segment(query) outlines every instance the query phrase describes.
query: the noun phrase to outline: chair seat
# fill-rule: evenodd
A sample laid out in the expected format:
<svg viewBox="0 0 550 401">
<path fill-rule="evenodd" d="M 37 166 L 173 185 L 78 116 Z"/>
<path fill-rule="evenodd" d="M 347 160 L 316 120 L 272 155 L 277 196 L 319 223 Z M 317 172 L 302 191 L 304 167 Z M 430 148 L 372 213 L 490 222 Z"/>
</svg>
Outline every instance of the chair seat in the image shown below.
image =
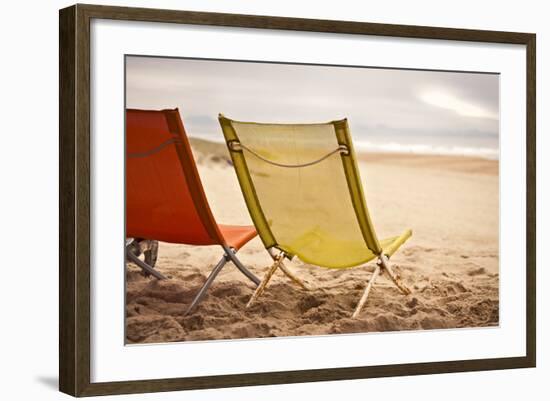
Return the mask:
<svg viewBox="0 0 550 401">
<path fill-rule="evenodd" d="M 254 226 L 225 225 L 218 225 L 227 245 L 238 250 L 248 242 L 254 238 L 257 234 L 256 230 Z"/>
</svg>

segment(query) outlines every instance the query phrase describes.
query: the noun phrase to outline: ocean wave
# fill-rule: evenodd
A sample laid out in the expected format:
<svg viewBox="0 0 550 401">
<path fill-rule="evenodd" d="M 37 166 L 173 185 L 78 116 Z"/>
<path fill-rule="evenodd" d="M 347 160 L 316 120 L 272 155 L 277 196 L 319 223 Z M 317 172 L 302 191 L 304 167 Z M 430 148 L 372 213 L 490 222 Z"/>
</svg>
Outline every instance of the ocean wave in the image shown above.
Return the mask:
<svg viewBox="0 0 550 401">
<path fill-rule="evenodd" d="M 484 147 L 445 146 L 422 144 L 403 144 L 394 142 L 382 143 L 374 143 L 366 141 L 354 141 L 355 150 L 359 152 L 364 151 L 386 153 L 407 153 L 427 155 L 469 156 L 495 160 L 499 160 L 499 149 Z"/>
<path fill-rule="evenodd" d="M 469 156 L 472 157 L 478 157 L 493 160 L 499 160 L 499 150 L 498 148 L 448 145 L 411 144 L 406 144 L 395 142 L 378 143 L 354 139 L 353 142 L 357 152 L 401 153 L 407 153 L 423 155 Z M 192 137 L 216 143 L 225 143 L 223 136 L 201 135 L 194 134 Z"/>
</svg>

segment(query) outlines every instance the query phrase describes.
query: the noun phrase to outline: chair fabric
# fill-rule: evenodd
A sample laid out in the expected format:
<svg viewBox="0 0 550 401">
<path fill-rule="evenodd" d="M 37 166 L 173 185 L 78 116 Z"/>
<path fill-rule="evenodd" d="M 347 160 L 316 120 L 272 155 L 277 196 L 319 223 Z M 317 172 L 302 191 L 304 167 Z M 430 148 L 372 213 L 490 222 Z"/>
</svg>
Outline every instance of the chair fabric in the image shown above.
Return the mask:
<svg viewBox="0 0 550 401">
<path fill-rule="evenodd" d="M 145 110 L 127 109 L 126 117 L 126 237 L 153 239 L 168 242 L 195 245 L 227 245 L 238 249 L 255 236 L 256 232 L 254 226 L 229 226 L 217 224 L 208 204 L 194 160 L 190 145 L 177 109 L 171 110 Z"/>
<path fill-rule="evenodd" d="M 251 217 L 266 248 L 275 247 L 290 255 L 296 255 L 304 262 L 328 268 L 346 268 L 366 263 L 382 253 L 393 253 L 411 234 L 410 229 L 401 235 L 379 241 L 367 209 L 347 120 L 342 120 L 321 124 L 266 124 L 235 121 L 220 115 L 219 119 Z M 346 151 L 337 152 L 340 147 Z"/>
</svg>

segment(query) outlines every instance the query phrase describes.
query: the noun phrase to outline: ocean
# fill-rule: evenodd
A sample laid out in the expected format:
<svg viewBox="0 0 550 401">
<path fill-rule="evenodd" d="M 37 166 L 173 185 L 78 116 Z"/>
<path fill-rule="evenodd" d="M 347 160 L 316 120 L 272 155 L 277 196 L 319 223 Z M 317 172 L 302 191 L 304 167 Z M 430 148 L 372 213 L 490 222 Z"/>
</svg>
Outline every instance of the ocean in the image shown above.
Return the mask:
<svg viewBox="0 0 550 401">
<path fill-rule="evenodd" d="M 444 135 L 430 134 L 400 135 L 394 134 L 390 135 L 362 134 L 357 134 L 352 132 L 353 141 L 356 152 L 399 153 L 407 153 L 425 155 L 439 155 L 476 157 L 493 160 L 499 160 L 499 138 L 495 135 Z M 222 134 L 194 134 L 189 130 L 189 136 L 220 143 L 224 142 Z"/>
</svg>

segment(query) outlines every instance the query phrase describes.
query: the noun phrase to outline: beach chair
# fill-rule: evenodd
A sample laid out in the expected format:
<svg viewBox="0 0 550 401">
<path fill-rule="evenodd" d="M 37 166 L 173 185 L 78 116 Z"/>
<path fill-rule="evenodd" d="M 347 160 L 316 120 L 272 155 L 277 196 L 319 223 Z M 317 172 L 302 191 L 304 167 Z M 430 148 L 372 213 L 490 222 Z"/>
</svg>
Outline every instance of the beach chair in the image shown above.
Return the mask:
<svg viewBox="0 0 550 401">
<path fill-rule="evenodd" d="M 126 117 L 126 238 L 139 238 L 138 246 L 134 240 L 127 241 L 126 248 L 127 259 L 135 263 L 147 273 L 159 279 L 165 278 L 162 274 L 136 256 L 145 249 L 135 249 L 144 243 L 148 246 L 153 246 L 154 241 L 194 245 L 220 245 L 224 251 L 223 256 L 213 269 L 186 312 L 191 312 L 203 298 L 207 290 L 226 263 L 230 261 L 249 279 L 258 286 L 261 281 L 239 261 L 236 254 L 238 250 L 257 235 L 255 227 L 217 224 L 210 209 L 197 169 L 178 109 L 158 111 L 127 109 Z"/>
<path fill-rule="evenodd" d="M 377 258 L 376 267 L 352 316 L 358 316 L 378 275 L 385 272 L 405 295 L 411 291 L 403 284 L 390 265 L 388 260 L 412 234 L 411 230 L 406 230 L 400 235 L 379 241 L 367 208 L 348 125 L 347 119 L 320 124 L 270 124 L 242 122 L 229 119 L 220 114 L 219 119 L 247 207 L 263 244 L 273 258 L 273 263 L 250 299 L 247 308 L 261 295 L 271 277 L 277 269 L 285 269 L 283 262 L 296 256 L 305 263 L 323 267 L 340 269 L 358 266 Z"/>
</svg>

